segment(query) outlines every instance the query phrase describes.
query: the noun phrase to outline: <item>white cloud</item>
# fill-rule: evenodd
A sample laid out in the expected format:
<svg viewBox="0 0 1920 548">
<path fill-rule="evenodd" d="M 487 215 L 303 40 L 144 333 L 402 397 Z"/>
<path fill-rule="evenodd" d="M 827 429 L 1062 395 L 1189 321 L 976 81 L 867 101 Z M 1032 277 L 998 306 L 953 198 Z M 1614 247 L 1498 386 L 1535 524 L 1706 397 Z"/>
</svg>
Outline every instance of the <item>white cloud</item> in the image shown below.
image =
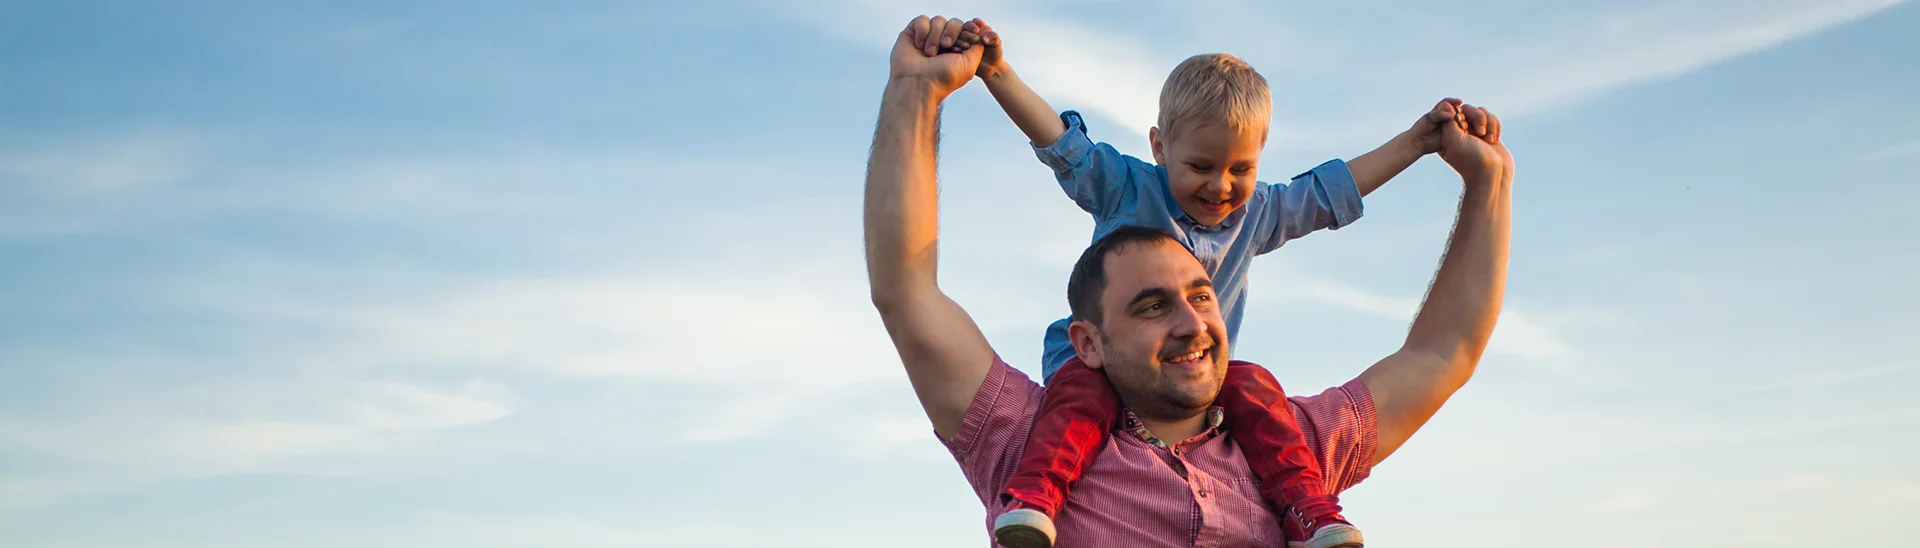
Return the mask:
<svg viewBox="0 0 1920 548">
<path fill-rule="evenodd" d="M 1823 371 L 1749 384 L 1728 389 L 1724 393 L 1730 396 L 1797 390 L 1844 385 L 1860 381 L 1900 375 L 1920 371 L 1920 363 L 1900 363 L 1832 371 Z"/>
<path fill-rule="evenodd" d="M 1679 76 L 1725 61 L 1764 50 L 1853 21 L 1900 4 L 1905 0 L 1813 0 L 1780 2 L 1663 2 L 1635 11 L 1588 18 L 1573 28 L 1543 28 L 1520 43 L 1495 50 L 1502 53 L 1488 56 L 1496 65 L 1518 68 L 1504 71 L 1487 86 L 1476 86 L 1476 95 L 1505 112 L 1517 115 L 1535 113 L 1629 85 Z"/>
<path fill-rule="evenodd" d="M 1865 160 L 1881 160 L 1914 155 L 1920 155 L 1920 141 L 1892 145 L 1876 151 L 1864 157 Z"/>
<path fill-rule="evenodd" d="M 73 412 L 32 418 L 0 417 L 0 445 L 38 454 L 55 455 L 115 466 L 191 473 L 269 467 L 283 456 L 380 454 L 392 449 L 378 443 L 383 432 L 450 428 L 480 424 L 509 416 L 517 410 L 519 398 L 507 385 L 477 378 L 446 386 L 414 381 L 331 381 L 283 378 L 273 382 L 226 383 L 189 390 L 156 390 L 132 399 L 108 403 Z M 210 395 L 231 394 L 223 401 L 206 401 Z"/>
<path fill-rule="evenodd" d="M 196 157 L 197 139 L 184 133 L 163 131 L 137 131 L 123 134 L 56 144 L 42 144 L 37 147 L 0 154 L 0 184 L 29 186 L 55 196 L 65 197 L 123 193 L 172 184 L 193 173 Z"/>
<path fill-rule="evenodd" d="M 1274 84 L 1276 101 L 1313 98 L 1311 105 L 1276 105 L 1272 142 L 1283 148 L 1372 143 L 1412 121 L 1433 97 L 1410 102 L 1405 93 L 1454 95 L 1490 107 L 1510 118 L 1542 113 L 1588 100 L 1623 87 L 1680 76 L 1860 19 L 1900 4 L 1905 0 L 1788 0 L 1753 2 L 1653 2 L 1638 6 L 1614 4 L 1557 8 L 1549 15 L 1528 7 L 1451 9 L 1409 3 L 1372 9 L 1418 13 L 1418 17 L 1377 18 L 1373 25 L 1329 24 L 1334 14 L 1291 5 L 1240 4 L 1238 22 L 1202 21 L 1185 7 L 1133 8 L 1129 16 L 1161 22 L 1152 36 L 1138 36 L 1084 23 L 1034 5 L 940 3 L 906 6 L 863 0 L 849 0 L 843 9 L 810 9 L 797 13 L 839 38 L 877 49 L 890 48 L 892 35 L 914 14 L 979 14 L 1008 38 L 1010 61 L 1028 83 L 1057 109 L 1074 109 L 1115 120 L 1138 138 L 1155 122 L 1159 86 L 1176 62 L 1191 54 L 1225 49 L 1247 58 L 1280 62 L 1261 69 Z M 1233 39 L 1213 35 L 1225 25 L 1253 25 Z M 1354 96 L 1403 106 L 1394 111 L 1352 102 Z M 1288 89 L 1327 75 L 1339 81 L 1304 90 Z M 1127 149 L 1145 139 L 1107 139 Z"/>
<path fill-rule="evenodd" d="M 1659 502 L 1647 492 L 1616 487 L 1601 501 L 1592 506 L 1591 511 L 1606 514 L 1614 514 L 1634 512 L 1655 506 Z"/>
<path fill-rule="evenodd" d="M 442 391 L 412 382 L 388 381 L 368 383 L 364 390 L 365 396 L 352 406 L 361 423 L 373 428 L 388 430 L 411 430 L 456 427 L 489 422 L 511 415 L 521 403 L 514 391 L 502 383 L 480 379 L 471 379 Z"/>
<path fill-rule="evenodd" d="M 1531 314 L 1514 310 L 1511 306 L 1504 306 L 1487 348 L 1487 353 L 1528 359 L 1535 363 L 1553 366 L 1569 366 L 1579 357 L 1576 349 L 1553 323 L 1537 319 Z M 1334 305 L 1378 318 L 1411 322 L 1418 310 L 1419 300 L 1384 296 L 1342 284 L 1323 280 L 1291 279 L 1283 286 L 1281 297 L 1286 298 L 1302 298 Z M 1549 314 L 1549 317 L 1585 315 L 1571 312 Z"/>
</svg>

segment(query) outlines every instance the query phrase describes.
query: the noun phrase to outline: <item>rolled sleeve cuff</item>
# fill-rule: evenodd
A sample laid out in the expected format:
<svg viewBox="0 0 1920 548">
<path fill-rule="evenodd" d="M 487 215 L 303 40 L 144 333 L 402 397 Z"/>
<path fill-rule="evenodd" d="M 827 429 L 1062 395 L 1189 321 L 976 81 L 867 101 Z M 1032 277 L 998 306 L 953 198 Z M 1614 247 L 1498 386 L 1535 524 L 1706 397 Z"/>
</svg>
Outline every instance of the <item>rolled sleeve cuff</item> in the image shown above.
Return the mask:
<svg viewBox="0 0 1920 548">
<path fill-rule="evenodd" d="M 1050 145 L 1045 147 L 1033 146 L 1034 150 L 1038 158 L 1056 172 L 1064 172 L 1079 164 L 1094 149 L 1094 144 L 1087 135 L 1081 115 L 1074 111 L 1068 110 L 1059 115 L 1067 129 Z M 1349 185 L 1351 185 L 1351 175 L 1348 174 Z"/>
<path fill-rule="evenodd" d="M 1353 175 L 1345 162 L 1339 159 L 1334 159 L 1317 166 L 1310 171 L 1322 192 L 1323 205 L 1329 208 L 1334 214 L 1334 223 L 1331 228 L 1337 229 L 1348 225 L 1362 217 L 1364 212 L 1362 198 Z"/>
<path fill-rule="evenodd" d="M 1357 378 L 1339 387 L 1346 393 L 1353 403 L 1354 416 L 1358 432 L 1358 443 L 1351 458 L 1352 467 L 1339 488 L 1343 490 L 1359 483 L 1370 476 L 1374 463 L 1373 457 L 1378 447 L 1378 416 L 1370 391 L 1363 381 Z"/>
</svg>

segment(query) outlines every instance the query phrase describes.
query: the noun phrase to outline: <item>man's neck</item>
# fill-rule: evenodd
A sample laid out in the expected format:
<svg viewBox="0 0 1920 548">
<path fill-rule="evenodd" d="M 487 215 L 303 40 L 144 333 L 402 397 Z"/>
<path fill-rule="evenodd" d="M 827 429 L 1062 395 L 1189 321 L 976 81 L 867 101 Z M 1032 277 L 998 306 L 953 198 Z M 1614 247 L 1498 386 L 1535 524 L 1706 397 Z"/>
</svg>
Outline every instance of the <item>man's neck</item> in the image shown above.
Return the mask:
<svg viewBox="0 0 1920 548">
<path fill-rule="evenodd" d="M 1197 436 L 1206 430 L 1205 411 L 1186 418 L 1168 420 L 1164 419 L 1154 419 L 1136 415 L 1143 426 L 1157 438 L 1169 445 L 1177 444 Z"/>
</svg>

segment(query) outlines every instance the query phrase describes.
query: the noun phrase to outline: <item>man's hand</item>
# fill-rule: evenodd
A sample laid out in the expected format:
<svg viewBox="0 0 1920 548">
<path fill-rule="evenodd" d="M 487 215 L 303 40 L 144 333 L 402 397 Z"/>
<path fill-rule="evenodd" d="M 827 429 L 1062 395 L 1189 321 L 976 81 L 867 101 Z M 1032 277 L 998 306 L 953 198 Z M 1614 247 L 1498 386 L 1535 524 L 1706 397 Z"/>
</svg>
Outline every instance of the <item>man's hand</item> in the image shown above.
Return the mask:
<svg viewBox="0 0 1920 548">
<path fill-rule="evenodd" d="M 1462 104 L 1456 109 L 1452 122 L 1439 124 L 1441 146 L 1439 152 L 1441 158 L 1470 184 L 1491 180 L 1512 180 L 1513 161 L 1510 153 L 1500 140 L 1501 126 L 1498 118 L 1481 107 Z"/>
<path fill-rule="evenodd" d="M 913 19 L 900 34 L 892 51 L 890 77 L 895 82 L 910 82 L 924 84 L 936 100 L 942 100 L 966 84 L 973 76 L 979 66 L 984 47 L 972 47 L 957 53 L 945 53 L 942 48 L 951 47 L 959 37 L 965 21 L 938 16 L 930 18 L 924 15 Z"/>
</svg>

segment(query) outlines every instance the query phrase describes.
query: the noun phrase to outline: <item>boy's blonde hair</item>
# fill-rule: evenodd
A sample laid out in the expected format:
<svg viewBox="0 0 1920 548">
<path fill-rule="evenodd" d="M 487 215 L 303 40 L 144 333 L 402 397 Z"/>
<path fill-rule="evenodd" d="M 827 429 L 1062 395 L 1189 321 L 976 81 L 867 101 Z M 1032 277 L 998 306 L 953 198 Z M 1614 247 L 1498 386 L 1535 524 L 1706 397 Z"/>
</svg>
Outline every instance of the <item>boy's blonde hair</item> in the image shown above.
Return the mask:
<svg viewBox="0 0 1920 548">
<path fill-rule="evenodd" d="M 1210 122 L 1224 124 L 1234 131 L 1258 130 L 1264 138 L 1270 118 L 1271 101 L 1269 88 L 1264 78 L 1240 58 L 1224 53 L 1212 53 L 1191 56 L 1176 67 L 1165 82 L 1159 100 L 1158 127 L 1163 134 L 1172 135 L 1181 127 Z"/>
</svg>

